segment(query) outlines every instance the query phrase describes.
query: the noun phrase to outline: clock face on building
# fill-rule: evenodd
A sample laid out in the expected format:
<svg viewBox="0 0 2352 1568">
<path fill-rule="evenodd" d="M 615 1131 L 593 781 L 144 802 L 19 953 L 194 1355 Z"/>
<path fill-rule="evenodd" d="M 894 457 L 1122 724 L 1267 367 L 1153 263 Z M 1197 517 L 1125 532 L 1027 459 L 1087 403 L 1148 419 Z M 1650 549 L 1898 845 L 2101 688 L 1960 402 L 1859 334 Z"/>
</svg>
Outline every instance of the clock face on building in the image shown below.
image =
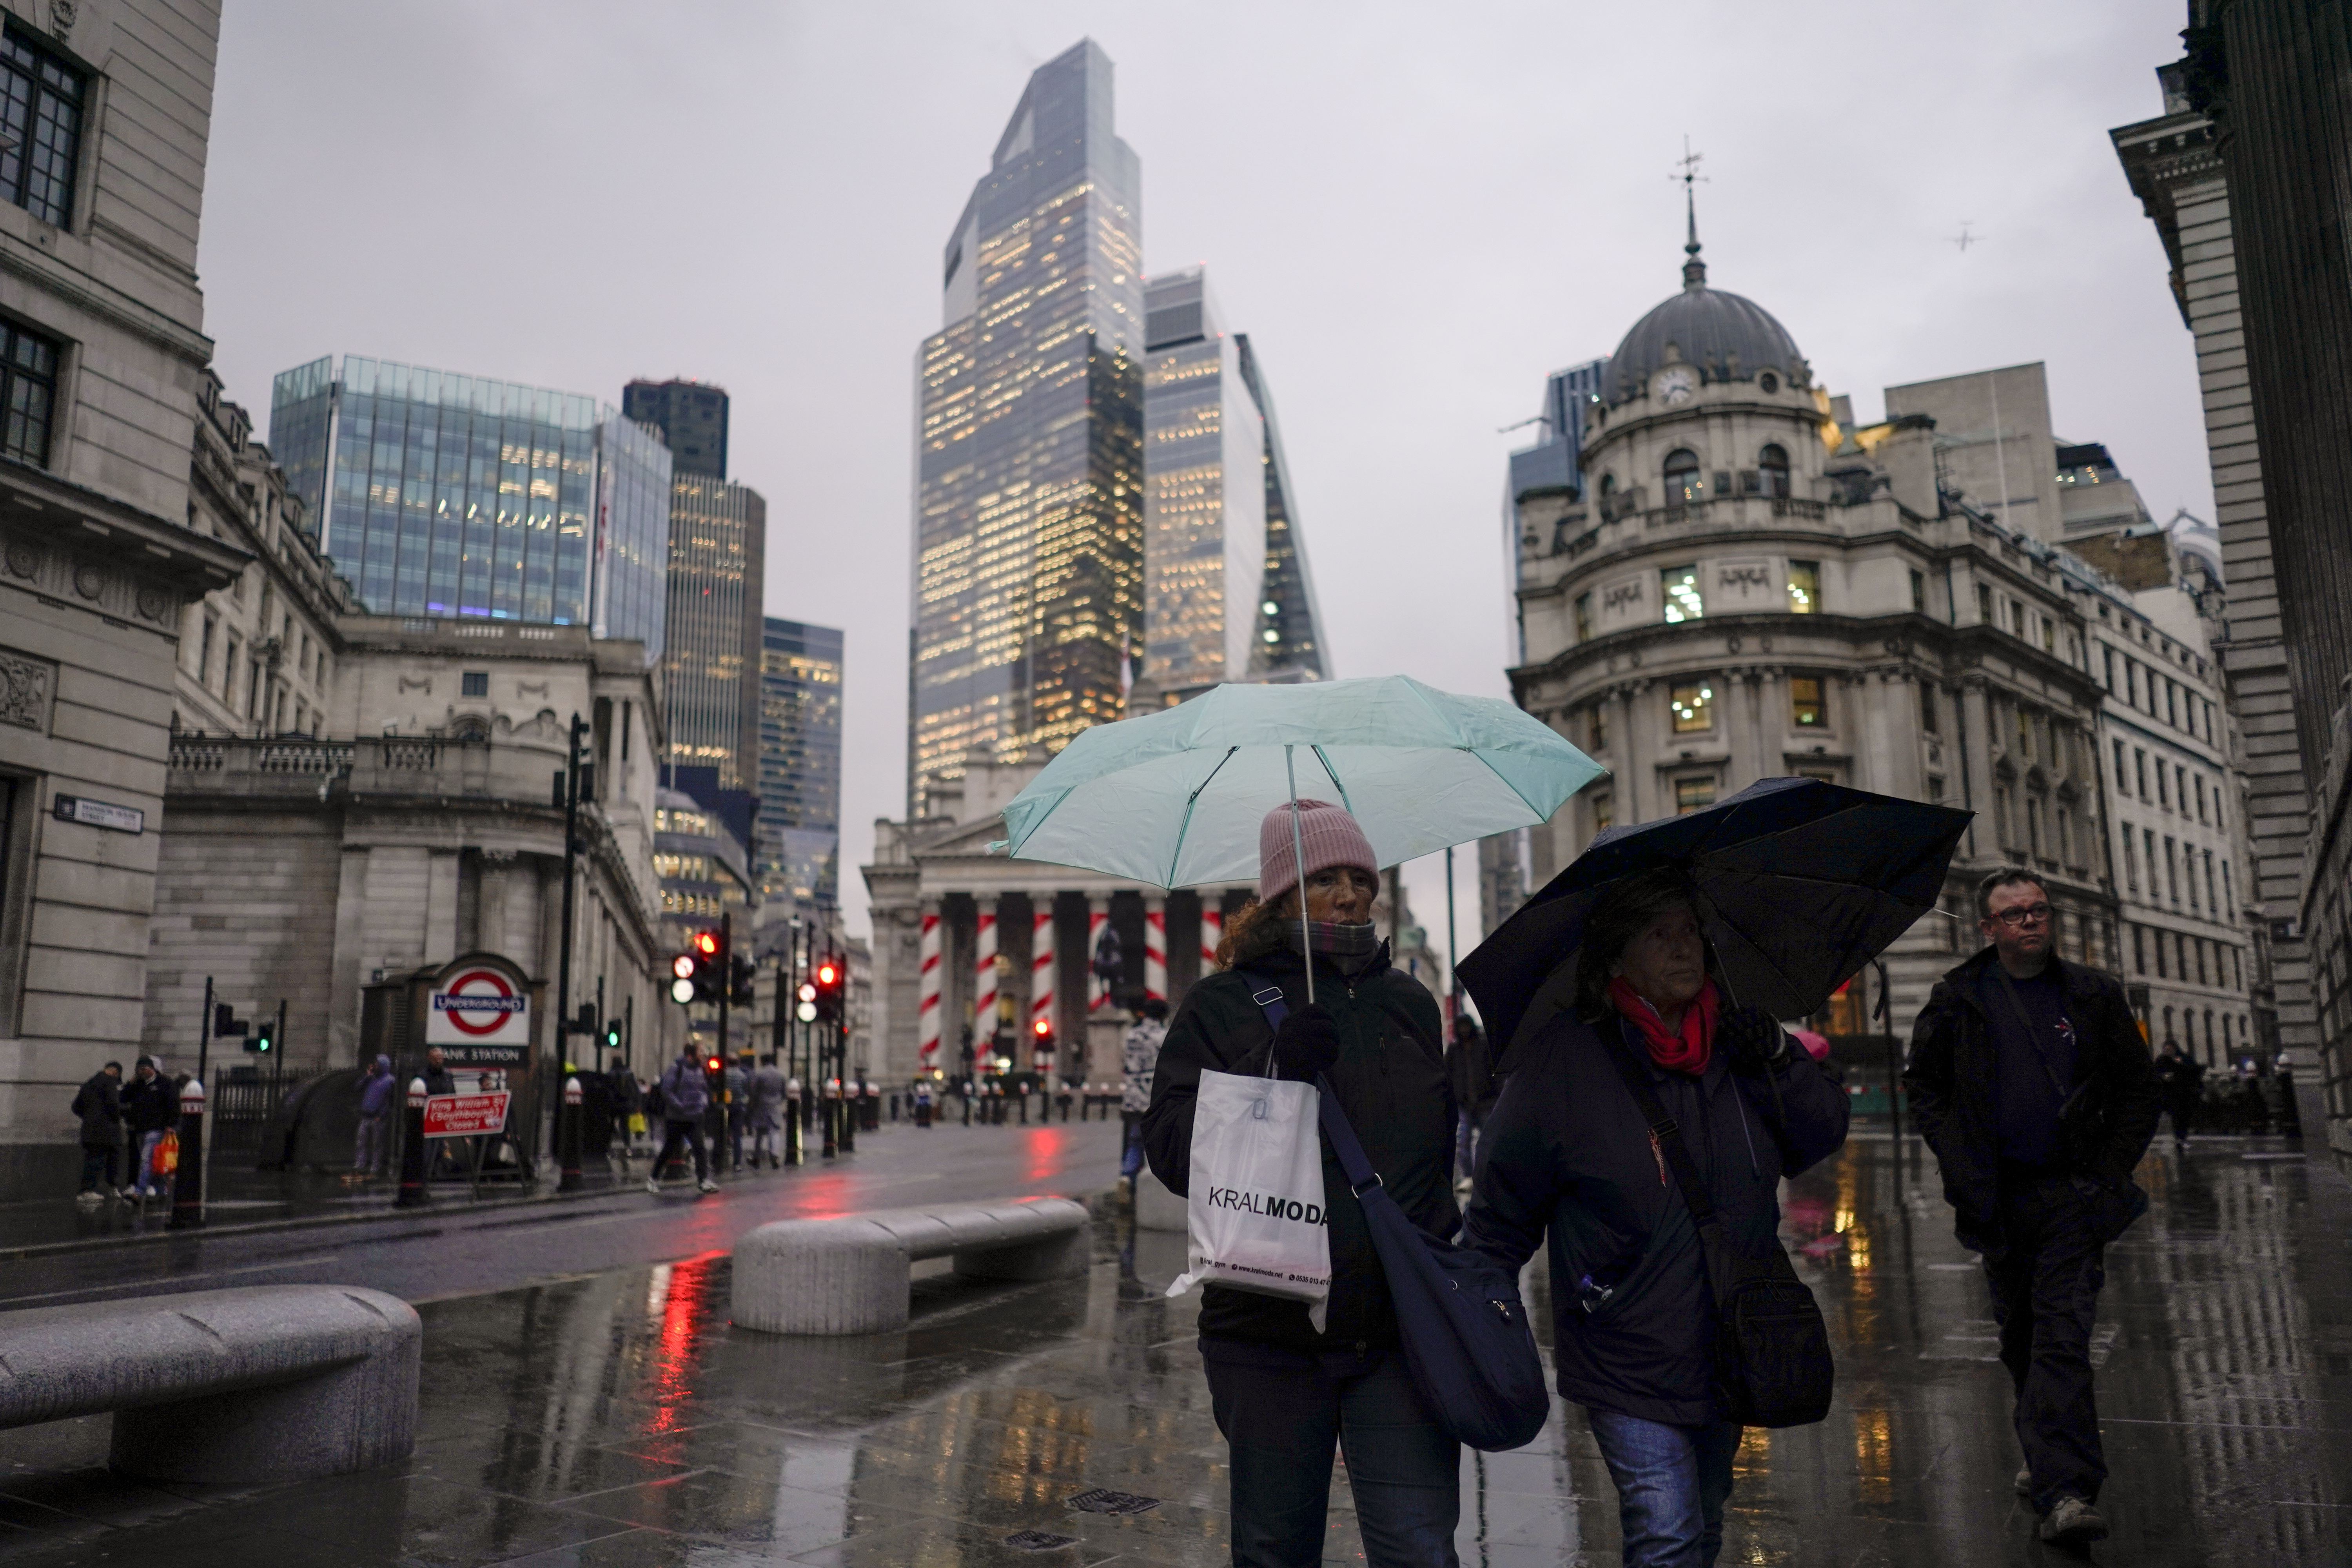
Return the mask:
<svg viewBox="0 0 2352 1568">
<path fill-rule="evenodd" d="M 1689 400 L 1696 389 L 1697 378 L 1694 370 L 1688 365 L 1671 365 L 1660 371 L 1653 382 L 1653 394 L 1662 402 L 1669 405 L 1681 404 Z"/>
</svg>

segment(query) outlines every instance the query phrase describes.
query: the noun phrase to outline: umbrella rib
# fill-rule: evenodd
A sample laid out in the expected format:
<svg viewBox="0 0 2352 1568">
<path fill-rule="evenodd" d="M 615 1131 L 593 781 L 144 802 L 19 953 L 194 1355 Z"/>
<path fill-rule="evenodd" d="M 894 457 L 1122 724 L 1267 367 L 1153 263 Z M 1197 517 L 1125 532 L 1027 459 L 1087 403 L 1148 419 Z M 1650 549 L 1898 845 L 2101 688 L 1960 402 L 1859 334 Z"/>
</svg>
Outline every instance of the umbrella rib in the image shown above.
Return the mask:
<svg viewBox="0 0 2352 1568">
<path fill-rule="evenodd" d="M 1341 797 L 1341 803 L 1352 817 L 1356 814 L 1346 785 L 1339 778 L 1320 743 L 1312 743 L 1310 747 Z"/>
<path fill-rule="evenodd" d="M 1168 876 L 1162 886 L 1173 888 L 1177 864 L 1181 858 L 1191 818 L 1201 795 L 1238 750 L 1238 746 L 1231 746 L 1211 772 L 1187 797 L 1183 819 L 1180 824 L 1168 868 Z"/>
</svg>

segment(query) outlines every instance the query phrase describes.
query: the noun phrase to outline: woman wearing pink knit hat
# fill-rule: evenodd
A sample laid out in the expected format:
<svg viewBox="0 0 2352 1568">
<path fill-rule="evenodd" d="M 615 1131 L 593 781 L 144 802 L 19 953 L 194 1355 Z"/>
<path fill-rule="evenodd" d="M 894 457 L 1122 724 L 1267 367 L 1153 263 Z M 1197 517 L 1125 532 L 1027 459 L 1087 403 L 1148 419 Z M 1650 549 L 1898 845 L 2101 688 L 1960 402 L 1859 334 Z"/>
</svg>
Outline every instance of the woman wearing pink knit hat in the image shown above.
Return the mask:
<svg viewBox="0 0 2352 1568">
<path fill-rule="evenodd" d="M 1449 1176 L 1454 1121 L 1436 1001 L 1415 979 L 1394 968 L 1371 921 L 1380 866 L 1359 824 L 1339 805 L 1307 799 L 1276 807 L 1262 822 L 1258 898 L 1227 924 L 1215 973 L 1191 987 L 1168 1026 L 1142 1130 L 1150 1169 L 1173 1194 L 1188 1194 L 1195 1094 L 1203 1070 L 1311 1080 L 1325 1074 L 1389 1193 L 1417 1226 L 1444 1236 L 1459 1223 Z M 1324 1331 L 1312 1328 L 1306 1302 L 1206 1285 L 1198 1331 L 1215 1418 L 1229 1445 L 1233 1563 L 1271 1568 L 1314 1564 L 1322 1560 L 1334 1448 L 1344 1451 L 1365 1550 L 1371 1568 L 1427 1568 L 1455 1563 L 1452 1540 L 1459 1512 L 1458 1445 L 1439 1426 L 1412 1385 L 1384 1275 L 1358 1203 L 1327 1142 L 1322 1150 L 1332 1279 Z M 1277 985 L 1289 1010 L 1276 1033 L 1254 996 Z M 1307 950 L 1314 964 L 1313 1005 L 1307 1004 Z"/>
</svg>

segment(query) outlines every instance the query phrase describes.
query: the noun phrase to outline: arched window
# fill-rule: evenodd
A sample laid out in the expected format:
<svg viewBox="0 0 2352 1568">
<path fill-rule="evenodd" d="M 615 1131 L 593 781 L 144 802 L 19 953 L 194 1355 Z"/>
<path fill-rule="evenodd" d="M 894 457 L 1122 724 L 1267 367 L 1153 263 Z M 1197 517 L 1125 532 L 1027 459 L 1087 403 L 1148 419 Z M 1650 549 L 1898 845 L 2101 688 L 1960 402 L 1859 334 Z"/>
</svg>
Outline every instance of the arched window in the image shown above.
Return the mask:
<svg viewBox="0 0 2352 1568">
<path fill-rule="evenodd" d="M 1599 495 L 1605 501 L 1613 496 L 1616 489 L 1613 474 L 1604 473 L 1600 481 Z"/>
<path fill-rule="evenodd" d="M 1678 448 L 1667 455 L 1664 464 L 1664 501 L 1669 507 L 1700 500 L 1702 491 L 1699 461 L 1696 454 L 1686 448 Z"/>
<path fill-rule="evenodd" d="M 1790 465 L 1787 451 L 1777 444 L 1764 446 L 1759 454 L 1759 461 L 1763 494 L 1774 498 L 1787 498 L 1790 494 Z"/>
</svg>

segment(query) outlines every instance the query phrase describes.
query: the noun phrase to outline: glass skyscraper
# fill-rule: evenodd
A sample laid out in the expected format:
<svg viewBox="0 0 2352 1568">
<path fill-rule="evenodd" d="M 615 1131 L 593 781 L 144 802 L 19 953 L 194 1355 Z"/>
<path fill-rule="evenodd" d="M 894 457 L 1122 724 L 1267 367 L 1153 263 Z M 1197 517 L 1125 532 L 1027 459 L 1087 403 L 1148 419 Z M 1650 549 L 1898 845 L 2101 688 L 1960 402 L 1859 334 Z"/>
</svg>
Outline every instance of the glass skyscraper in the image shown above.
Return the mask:
<svg viewBox="0 0 2352 1568">
<path fill-rule="evenodd" d="M 1239 374 L 1253 400 L 1262 426 L 1265 561 L 1251 679 L 1268 680 L 1331 679 L 1331 669 L 1320 645 L 1319 609 L 1280 437 L 1275 406 L 1247 333 L 1235 333 Z"/>
<path fill-rule="evenodd" d="M 841 783 L 844 635 L 842 631 L 771 617 L 764 620 L 759 738 L 759 827 L 754 872 L 762 901 L 789 897 L 802 905 L 833 906 L 837 900 Z"/>
<path fill-rule="evenodd" d="M 760 746 L 765 501 L 757 491 L 718 477 L 687 472 L 675 478 L 670 500 L 666 647 L 660 665 L 664 705 L 674 783 L 700 798 L 695 769 L 711 770 L 711 786 L 722 791 L 753 790 Z"/>
<path fill-rule="evenodd" d="M 920 346 L 908 746 L 909 812 L 920 814 L 931 781 L 960 776 L 967 754 L 1015 759 L 1035 743 L 1055 751 L 1087 725 L 1121 716 L 1126 660 L 1139 650 L 1142 574 L 1140 177 L 1136 155 L 1113 132 L 1112 64 L 1090 39 L 1034 71 L 942 254 L 943 328 Z"/>
<path fill-rule="evenodd" d="M 674 474 L 697 474 L 723 479 L 728 471 L 727 457 L 730 403 L 726 391 L 715 385 L 675 377 L 668 382 L 631 381 L 624 389 L 622 413 L 639 424 L 660 428 L 672 453 Z"/>
<path fill-rule="evenodd" d="M 328 356 L 278 375 L 273 385 L 269 443 L 322 533 L 319 542 L 372 614 L 467 616 L 593 626 L 597 636 L 643 640 L 652 661 L 663 648 L 671 458 L 660 437 L 588 397 L 364 358 Z"/>
<path fill-rule="evenodd" d="M 1240 373 L 1238 343 L 1224 329 L 1202 267 L 1193 267 L 1147 280 L 1144 432 L 1145 616 L 1143 677 L 1168 701 L 1250 675 L 1259 632 L 1266 539 L 1264 420 Z"/>
</svg>

